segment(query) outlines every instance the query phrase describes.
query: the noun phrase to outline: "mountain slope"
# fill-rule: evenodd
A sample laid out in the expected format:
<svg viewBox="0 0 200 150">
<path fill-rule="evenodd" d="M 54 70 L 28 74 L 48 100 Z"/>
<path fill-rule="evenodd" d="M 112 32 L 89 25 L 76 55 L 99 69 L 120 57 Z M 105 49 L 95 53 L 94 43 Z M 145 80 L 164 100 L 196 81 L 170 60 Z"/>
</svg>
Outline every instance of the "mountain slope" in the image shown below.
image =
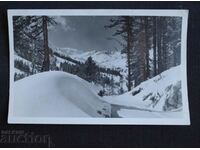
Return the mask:
<svg viewBox="0 0 200 150">
<path fill-rule="evenodd" d="M 159 75 L 158 75 L 153 78 L 143 82 L 131 91 L 127 93 L 123 94 L 119 96 L 111 96 L 105 97 L 105 100 L 110 103 L 125 106 L 134 107 L 145 110 L 152 111 L 176 111 L 180 109 L 181 109 L 182 105 L 181 90 L 181 80 L 179 75 L 180 73 L 180 66 L 177 66 L 165 71 Z"/>
<path fill-rule="evenodd" d="M 106 51 L 95 51 L 97 50 L 85 51 L 84 53 L 84 51 L 68 48 L 59 48 L 53 47 L 52 50 L 66 56 L 69 56 L 74 59 L 81 62 L 85 62 L 87 59 L 87 58 L 91 56 L 99 66 L 103 67 L 112 68 L 126 69 L 126 56 L 125 54 L 121 54 L 121 52 L 117 51 L 110 52 Z"/>
<path fill-rule="evenodd" d="M 48 72 L 45 72 L 30 76 L 15 82 L 14 85 L 15 93 L 14 91 L 13 115 L 17 117 L 77 117 L 110 117 L 111 108 L 109 104 L 103 101 L 95 94 L 93 92 L 90 88 L 88 83 L 80 78 L 76 76 L 66 73 L 59 71 L 52 71 Z"/>
</svg>

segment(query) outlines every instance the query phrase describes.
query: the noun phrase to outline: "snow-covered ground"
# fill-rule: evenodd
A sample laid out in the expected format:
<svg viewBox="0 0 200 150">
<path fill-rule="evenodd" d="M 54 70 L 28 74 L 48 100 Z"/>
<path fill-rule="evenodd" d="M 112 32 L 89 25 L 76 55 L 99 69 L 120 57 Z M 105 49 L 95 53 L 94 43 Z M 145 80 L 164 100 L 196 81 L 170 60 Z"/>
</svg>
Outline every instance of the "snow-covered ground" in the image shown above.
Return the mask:
<svg viewBox="0 0 200 150">
<path fill-rule="evenodd" d="M 103 117 L 107 116 L 116 117 L 167 117 L 180 116 L 182 108 L 181 81 L 179 74 L 180 74 L 180 66 L 178 66 L 170 69 L 153 78 L 143 82 L 131 91 L 121 95 L 115 96 L 104 96 L 102 100 L 97 94 L 102 88 L 100 85 L 89 83 L 78 77 L 64 72 L 54 72 L 54 71 L 36 74 L 25 78 L 15 82 L 15 103 L 15 115 L 22 116 L 50 116 L 52 117 L 57 116 L 64 117 L 62 116 L 71 117 Z M 104 51 L 80 51 L 75 49 L 67 48 L 59 49 L 61 48 L 54 48 L 54 50 L 62 55 L 68 56 L 80 62 L 85 62 L 90 55 L 99 66 L 110 68 L 120 69 L 122 75 L 126 76 L 127 72 L 126 65 L 126 56 L 117 51 L 108 53 Z M 21 60 L 31 68 L 31 62 L 15 54 L 15 60 Z M 61 62 L 67 62 L 73 64 L 73 63 L 57 56 L 55 56 L 56 60 L 56 64 L 59 68 Z M 24 72 L 16 68 L 15 67 L 15 72 L 19 74 L 24 74 Z M 124 89 L 126 89 L 126 80 L 122 80 L 122 84 Z M 114 81 L 121 81 L 118 76 L 113 76 Z M 115 94 L 119 90 L 117 86 L 115 89 Z M 150 58 L 153 57 L 151 49 Z"/>
<path fill-rule="evenodd" d="M 182 116 L 182 112 L 180 111 L 168 112 L 164 112 L 146 111 L 134 109 L 121 109 L 118 111 L 118 115 L 121 117 L 126 118 L 177 118 L 181 116 Z"/>
<path fill-rule="evenodd" d="M 154 116 L 158 117 L 161 116 L 169 116 L 178 115 L 182 109 L 181 84 L 181 80 L 179 75 L 180 73 L 180 66 L 178 66 L 170 69 L 153 78 L 143 82 L 131 91 L 122 95 L 116 96 L 110 96 L 104 97 L 105 101 L 109 102 L 109 103 L 114 105 L 119 116 L 124 117 L 138 117 L 145 116 L 143 117 Z"/>
<path fill-rule="evenodd" d="M 181 84 L 179 76 L 180 70 L 180 66 L 177 66 L 170 69 L 153 78 L 143 82 L 131 91 L 122 95 L 116 96 L 104 96 L 103 99 L 97 95 L 98 88 L 94 85 L 74 75 L 59 71 L 52 71 L 40 73 L 25 78 L 15 82 L 14 85 L 14 100 L 13 115 L 19 117 L 113 117 L 136 118 L 143 118 L 147 117 L 154 118 L 176 118 L 182 116 L 182 111 Z"/>
<path fill-rule="evenodd" d="M 51 72 L 46 72 L 35 74 L 15 82 L 14 85 L 14 91 L 13 112 L 13 116 L 20 117 L 111 117 L 111 109 L 109 103 L 105 102 L 90 89 L 90 85 L 85 81 L 78 77 L 64 72 L 58 71 L 49 71 Z"/>
</svg>

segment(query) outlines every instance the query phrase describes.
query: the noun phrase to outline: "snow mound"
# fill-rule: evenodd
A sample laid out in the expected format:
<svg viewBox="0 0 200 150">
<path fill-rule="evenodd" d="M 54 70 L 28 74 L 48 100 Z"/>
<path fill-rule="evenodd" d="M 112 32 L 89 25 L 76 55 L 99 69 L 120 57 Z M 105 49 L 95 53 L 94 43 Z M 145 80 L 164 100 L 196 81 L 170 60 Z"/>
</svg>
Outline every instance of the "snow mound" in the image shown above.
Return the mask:
<svg viewBox="0 0 200 150">
<path fill-rule="evenodd" d="M 107 103 L 101 100 L 99 96 L 95 95 L 93 91 L 89 88 L 89 83 L 76 76 L 66 73 L 59 71 L 51 71 L 49 72 L 45 72 L 30 76 L 15 82 L 14 85 L 14 98 L 13 115 L 19 117 L 110 117 L 111 110 L 111 106 Z"/>
<path fill-rule="evenodd" d="M 173 111 L 180 110 L 182 106 L 182 100 L 180 72 L 180 66 L 176 66 L 158 75 L 153 78 L 143 82 L 139 85 L 129 92 L 119 96 L 105 97 L 105 100 L 112 104 L 122 105 L 123 106 L 136 107 L 144 110 L 157 111 Z"/>
</svg>

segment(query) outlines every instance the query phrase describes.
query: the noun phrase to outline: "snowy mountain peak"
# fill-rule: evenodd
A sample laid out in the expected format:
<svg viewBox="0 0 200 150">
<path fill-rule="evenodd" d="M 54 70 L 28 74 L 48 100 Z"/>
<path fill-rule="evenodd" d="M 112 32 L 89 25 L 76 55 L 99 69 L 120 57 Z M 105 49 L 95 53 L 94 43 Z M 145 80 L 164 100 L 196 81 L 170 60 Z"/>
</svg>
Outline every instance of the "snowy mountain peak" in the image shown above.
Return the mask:
<svg viewBox="0 0 200 150">
<path fill-rule="evenodd" d="M 99 65 L 103 67 L 112 68 L 118 68 L 124 70 L 126 70 L 126 58 L 125 54 L 121 54 L 121 52 L 117 51 L 112 51 L 112 52 L 104 50 L 100 51 L 96 50 L 84 51 L 71 48 L 63 48 L 53 47 L 53 46 L 51 47 L 54 52 L 58 52 L 63 55 L 68 56 L 76 60 L 81 62 L 85 62 L 86 61 L 88 57 L 92 57 L 95 62 Z"/>
</svg>

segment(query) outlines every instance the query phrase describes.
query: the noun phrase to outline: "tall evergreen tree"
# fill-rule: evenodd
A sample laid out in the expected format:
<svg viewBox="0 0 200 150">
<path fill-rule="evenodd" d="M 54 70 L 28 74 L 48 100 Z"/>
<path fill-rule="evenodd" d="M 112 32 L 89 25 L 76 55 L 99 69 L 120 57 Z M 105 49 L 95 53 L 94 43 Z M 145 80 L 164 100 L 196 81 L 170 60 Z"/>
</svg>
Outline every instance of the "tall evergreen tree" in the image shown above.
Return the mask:
<svg viewBox="0 0 200 150">
<path fill-rule="evenodd" d="M 92 58 L 91 56 L 89 57 L 88 58 L 85 63 L 84 67 L 84 71 L 86 75 L 86 80 L 90 82 L 92 81 L 96 82 L 96 78 L 97 68 L 96 64 Z"/>
<path fill-rule="evenodd" d="M 153 17 L 153 26 L 152 24 L 153 30 L 153 35 L 152 33 L 153 39 L 153 76 L 156 76 L 157 74 L 157 33 L 156 35 L 157 31 L 157 17 Z"/>
<path fill-rule="evenodd" d="M 42 16 L 42 23 L 43 33 L 44 47 L 44 59 L 42 67 L 42 71 L 49 71 L 50 67 L 49 68 L 50 64 L 49 53 L 48 38 L 48 34 L 47 23 L 48 19 L 47 16 Z"/>
<path fill-rule="evenodd" d="M 169 46 L 169 51 L 172 51 L 172 57 L 171 61 L 175 63 L 171 64 L 169 65 L 171 66 L 175 66 L 180 65 L 181 61 L 181 33 L 182 27 L 181 29 L 182 25 L 181 27 L 182 18 L 180 17 L 172 17 L 170 18 L 169 16 L 168 21 L 169 19 L 168 24 L 169 24 L 168 27 L 168 32 L 169 44 L 168 48 Z"/>
<path fill-rule="evenodd" d="M 50 62 L 49 59 L 49 55 L 48 36 L 48 26 L 55 25 L 56 25 L 56 23 L 53 17 L 43 16 L 17 16 L 13 18 L 14 34 L 14 42 L 15 50 L 16 52 L 21 51 L 18 53 L 22 53 L 24 48 L 24 54 L 26 58 L 33 62 L 31 59 L 32 59 L 32 55 L 28 56 L 26 54 L 35 52 L 37 51 L 33 50 L 38 46 L 31 46 L 34 45 L 37 43 L 34 41 L 43 41 L 43 49 L 41 46 L 40 48 L 44 56 L 43 61 L 42 67 L 42 71 L 48 71 Z M 40 50 L 38 50 L 37 53 L 39 53 Z M 31 52 L 26 52 L 27 50 Z M 43 33 L 43 36 L 40 35 Z"/>
<path fill-rule="evenodd" d="M 162 62 L 162 26 L 161 17 L 158 17 L 157 20 L 157 47 L 158 59 L 157 64 L 158 62 L 158 73 L 159 75 L 162 71 L 162 65 L 163 67 Z"/>
<path fill-rule="evenodd" d="M 166 70 L 168 67 L 167 68 L 168 64 L 167 64 L 168 62 L 168 46 L 169 42 L 168 44 L 168 39 L 167 35 L 168 37 L 167 28 L 167 18 L 165 17 L 160 18 L 163 20 L 161 20 L 162 24 L 162 66 L 163 64 L 162 69 L 162 71 Z"/>
<path fill-rule="evenodd" d="M 149 24 L 149 17 L 144 17 L 144 25 L 145 39 L 145 55 L 146 59 L 145 57 L 146 63 L 146 68 L 145 79 L 149 78 L 150 74 L 150 68 L 149 61 L 150 63 L 149 57 L 150 43 L 149 41 L 150 39 Z"/>
<path fill-rule="evenodd" d="M 114 36 L 116 36 L 118 35 L 122 37 L 125 42 L 124 46 L 124 50 L 127 56 L 127 66 L 128 70 L 127 81 L 127 85 L 128 91 L 130 91 L 132 87 L 133 77 L 132 69 L 131 65 L 133 49 L 133 17 L 129 16 L 123 16 L 119 17 L 116 17 L 110 20 L 111 24 L 105 27 L 108 28 L 118 27 L 118 28 L 115 33 Z"/>
</svg>

